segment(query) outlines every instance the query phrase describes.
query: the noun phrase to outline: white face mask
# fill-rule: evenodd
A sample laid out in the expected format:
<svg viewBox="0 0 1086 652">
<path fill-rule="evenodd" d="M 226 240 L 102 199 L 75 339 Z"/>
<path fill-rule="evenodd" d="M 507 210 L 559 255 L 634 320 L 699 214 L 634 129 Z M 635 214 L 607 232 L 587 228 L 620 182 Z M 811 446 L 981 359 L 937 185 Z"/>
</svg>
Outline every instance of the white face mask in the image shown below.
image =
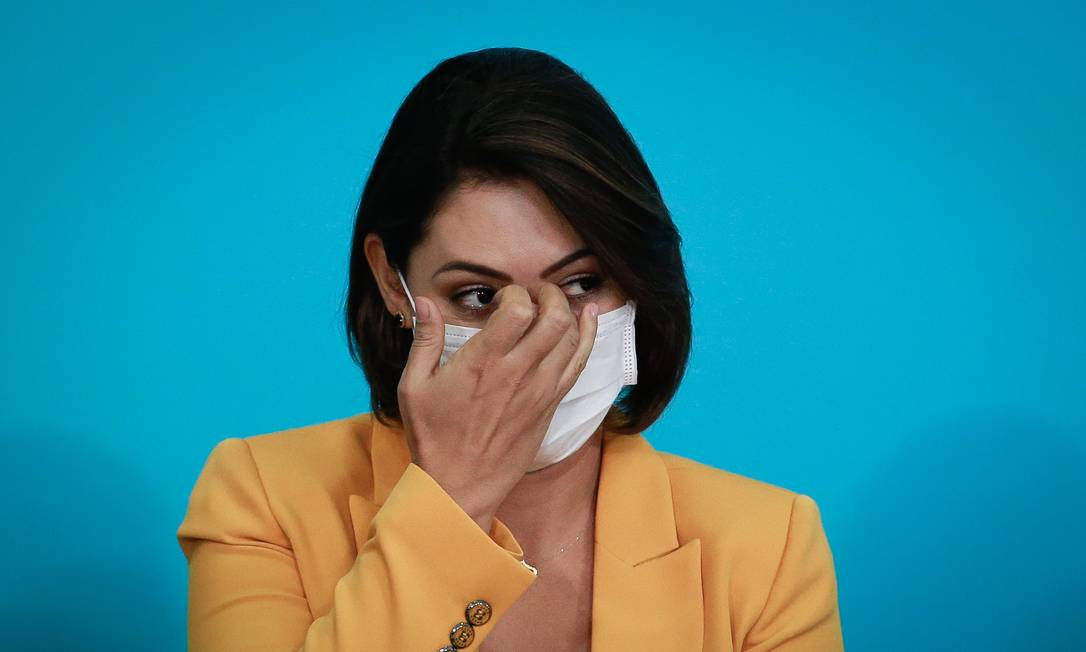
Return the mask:
<svg viewBox="0 0 1086 652">
<path fill-rule="evenodd" d="M 623 386 L 637 384 L 637 366 L 634 323 L 637 302 L 630 300 L 620 308 L 598 315 L 596 339 L 585 367 L 575 383 L 558 405 L 546 434 L 529 469 L 534 471 L 563 460 L 582 446 L 599 427 Z M 445 324 L 444 346 L 439 365 L 445 365 L 449 359 L 467 340 L 482 329 Z M 397 271 L 414 312 L 415 304 L 402 274 Z M 412 331 L 417 323 L 412 313 Z"/>
</svg>

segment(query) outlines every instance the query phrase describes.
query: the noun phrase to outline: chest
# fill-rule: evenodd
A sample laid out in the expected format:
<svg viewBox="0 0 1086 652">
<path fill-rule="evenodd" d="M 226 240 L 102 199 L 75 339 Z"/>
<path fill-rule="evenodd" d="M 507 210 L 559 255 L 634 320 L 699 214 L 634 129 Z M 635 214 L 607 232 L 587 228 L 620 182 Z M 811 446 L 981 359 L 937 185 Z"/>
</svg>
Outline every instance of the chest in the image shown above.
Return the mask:
<svg viewBox="0 0 1086 652">
<path fill-rule="evenodd" d="M 593 547 L 589 545 L 569 554 L 538 566 L 539 576 L 502 617 L 480 647 L 481 652 L 512 652 L 531 649 L 558 649 L 578 652 L 590 650 L 593 590 Z"/>
</svg>

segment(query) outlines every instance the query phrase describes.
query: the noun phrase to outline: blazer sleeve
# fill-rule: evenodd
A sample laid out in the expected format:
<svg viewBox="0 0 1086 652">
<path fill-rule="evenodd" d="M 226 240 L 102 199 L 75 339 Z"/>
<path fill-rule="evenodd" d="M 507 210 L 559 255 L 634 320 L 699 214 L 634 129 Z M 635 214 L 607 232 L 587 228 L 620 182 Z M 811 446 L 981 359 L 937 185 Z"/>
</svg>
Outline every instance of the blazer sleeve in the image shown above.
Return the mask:
<svg viewBox="0 0 1086 652">
<path fill-rule="evenodd" d="M 506 611 L 535 579 L 535 573 L 520 562 L 524 553 L 506 526 L 496 519 L 488 534 L 421 468 L 411 462 L 370 523 L 368 537 L 347 573 L 335 583 L 332 607 L 324 615 L 311 613 L 290 541 L 275 519 L 247 441 L 236 437 L 223 440 L 212 450 L 197 480 L 177 535 L 188 564 L 188 635 L 190 652 L 342 652 L 362 650 L 437 650 L 450 644 L 450 630 L 464 619 L 468 602 L 480 598 L 490 603 L 493 612 L 486 623 L 473 628 L 475 649 Z M 339 534 L 313 532 L 314 538 Z"/>
<path fill-rule="evenodd" d="M 816 502 L 808 496 L 798 493 L 793 500 L 790 519 L 778 568 L 762 612 L 747 635 L 742 650 L 746 652 L 839 652 L 844 650 L 838 602 L 837 585 L 832 555 Z"/>
</svg>

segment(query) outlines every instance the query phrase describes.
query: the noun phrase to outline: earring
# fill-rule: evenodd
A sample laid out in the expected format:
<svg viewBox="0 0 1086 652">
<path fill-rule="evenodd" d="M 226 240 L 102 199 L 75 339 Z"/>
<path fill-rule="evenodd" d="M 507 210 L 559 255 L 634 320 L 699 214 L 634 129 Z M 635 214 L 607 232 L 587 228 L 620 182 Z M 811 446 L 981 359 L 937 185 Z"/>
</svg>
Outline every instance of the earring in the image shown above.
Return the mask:
<svg viewBox="0 0 1086 652">
<path fill-rule="evenodd" d="M 404 315 L 401 312 L 397 312 L 396 315 L 398 322 L 398 327 L 403 329 L 405 321 Z"/>
</svg>

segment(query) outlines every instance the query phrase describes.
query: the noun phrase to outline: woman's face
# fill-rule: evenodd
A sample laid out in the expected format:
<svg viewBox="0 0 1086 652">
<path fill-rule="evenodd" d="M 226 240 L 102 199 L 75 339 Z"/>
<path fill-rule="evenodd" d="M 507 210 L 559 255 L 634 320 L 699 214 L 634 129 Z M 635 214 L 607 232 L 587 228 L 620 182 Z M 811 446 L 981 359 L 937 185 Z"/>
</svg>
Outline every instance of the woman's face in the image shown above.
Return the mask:
<svg viewBox="0 0 1086 652">
<path fill-rule="evenodd" d="M 428 234 L 410 253 L 409 273 L 404 275 L 412 296 L 422 295 L 437 302 L 446 323 L 481 328 L 496 306 L 491 303 L 494 294 L 504 285 L 515 284 L 525 287 L 535 304 L 541 287 L 549 281 L 563 290 L 575 315 L 588 303 L 597 303 L 600 314 L 621 307 L 627 299 L 603 272 L 596 257 L 538 187 L 527 181 L 464 184 L 452 193 L 433 218 Z M 365 240 L 365 252 L 390 313 L 402 312 L 410 323 L 411 308 L 394 268 L 388 264 L 379 236 L 370 233 Z"/>
</svg>

